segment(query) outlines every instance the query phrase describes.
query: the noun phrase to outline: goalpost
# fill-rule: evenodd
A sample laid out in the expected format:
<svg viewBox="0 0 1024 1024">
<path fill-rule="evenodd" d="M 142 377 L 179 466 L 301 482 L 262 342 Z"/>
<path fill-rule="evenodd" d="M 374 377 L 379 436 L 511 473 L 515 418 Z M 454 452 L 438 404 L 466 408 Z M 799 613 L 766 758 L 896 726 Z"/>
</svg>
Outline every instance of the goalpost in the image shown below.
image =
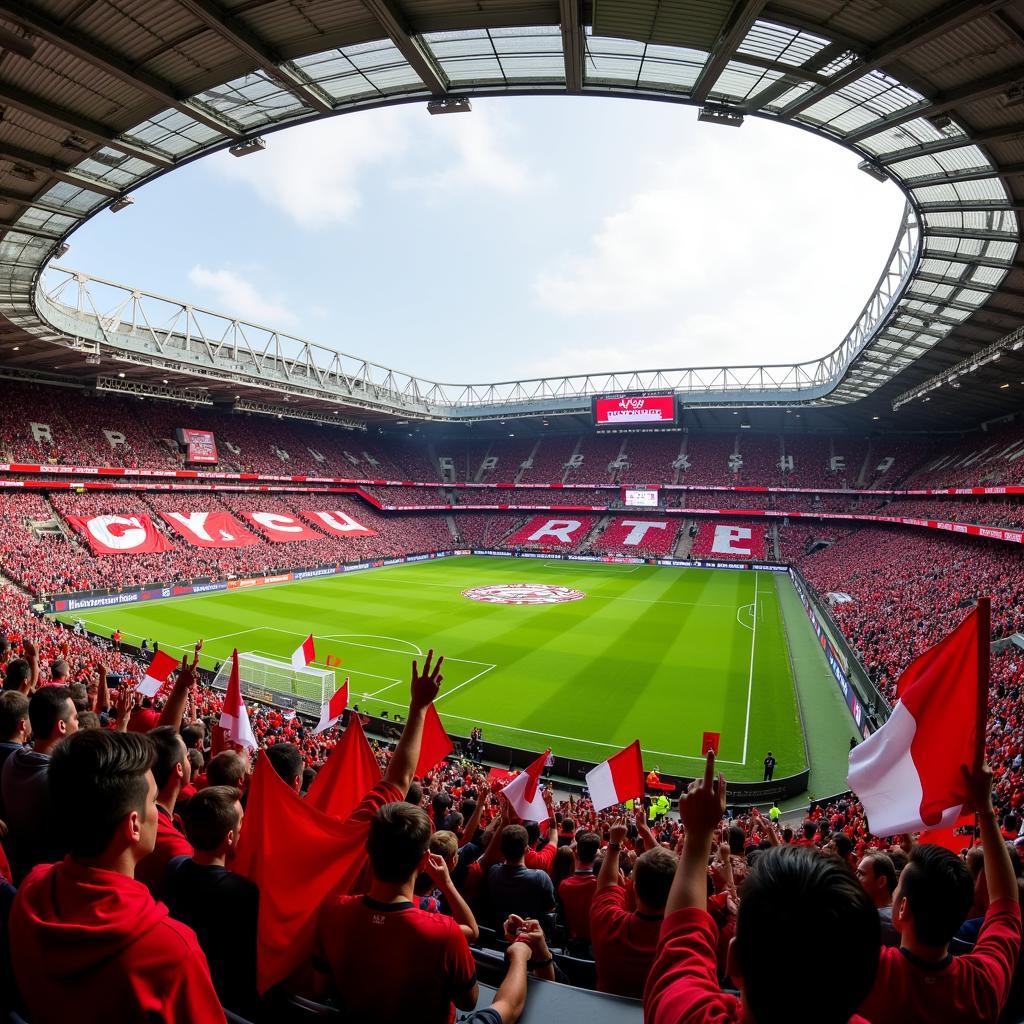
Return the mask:
<svg viewBox="0 0 1024 1024">
<path fill-rule="evenodd" d="M 322 705 L 329 700 L 336 690 L 335 673 L 333 669 L 320 669 L 311 665 L 300 669 L 293 668 L 291 662 L 241 651 L 238 656 L 240 681 L 243 692 L 257 690 L 297 697 Z M 214 680 L 214 687 L 226 689 L 230 678 L 231 664 L 230 659 L 222 664 Z"/>
</svg>

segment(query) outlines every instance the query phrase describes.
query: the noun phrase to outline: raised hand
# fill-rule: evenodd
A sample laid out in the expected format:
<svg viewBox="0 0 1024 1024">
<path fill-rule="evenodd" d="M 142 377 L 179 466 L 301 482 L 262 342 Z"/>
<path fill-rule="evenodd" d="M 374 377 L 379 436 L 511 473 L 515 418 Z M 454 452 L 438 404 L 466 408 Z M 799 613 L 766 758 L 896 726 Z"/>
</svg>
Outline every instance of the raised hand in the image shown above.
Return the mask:
<svg viewBox="0 0 1024 1024">
<path fill-rule="evenodd" d="M 437 697 L 443 677 L 440 672 L 444 659 L 443 655 L 439 657 L 436 663 L 431 664 L 434 652 L 430 648 L 424 661 L 422 672 L 419 670 L 418 663 L 415 659 L 412 664 L 411 695 L 410 710 L 419 710 L 426 707 Z"/>
<path fill-rule="evenodd" d="M 715 761 L 714 752 L 708 751 L 703 778 L 695 780 L 690 784 L 686 793 L 679 801 L 679 811 L 685 830 L 695 835 L 710 838 L 724 816 L 726 805 L 726 782 L 721 772 L 716 779 L 714 773 Z"/>
<path fill-rule="evenodd" d="M 620 845 L 625 840 L 627 833 L 627 827 L 624 819 L 618 819 L 611 827 L 609 831 L 609 842 Z"/>
<path fill-rule="evenodd" d="M 423 868 L 438 889 L 446 889 L 450 884 L 450 877 L 447 865 L 443 857 L 438 854 L 427 852 Z"/>
<path fill-rule="evenodd" d="M 135 702 L 135 691 L 128 680 L 123 680 L 118 690 L 115 706 L 117 714 L 117 731 L 127 731 L 129 721 Z"/>
<path fill-rule="evenodd" d="M 195 644 L 191 662 L 189 662 L 187 654 L 183 654 L 180 670 L 181 675 L 185 677 L 188 686 L 191 686 L 195 680 L 198 663 L 204 640 L 200 639 Z M 182 686 L 187 684 L 183 681 Z"/>
<path fill-rule="evenodd" d="M 993 775 L 991 767 L 987 763 L 983 763 L 975 770 L 971 770 L 966 765 L 960 766 L 963 776 L 969 804 L 976 813 L 983 813 L 992 811 L 993 807 L 991 795 L 993 783 Z"/>
</svg>

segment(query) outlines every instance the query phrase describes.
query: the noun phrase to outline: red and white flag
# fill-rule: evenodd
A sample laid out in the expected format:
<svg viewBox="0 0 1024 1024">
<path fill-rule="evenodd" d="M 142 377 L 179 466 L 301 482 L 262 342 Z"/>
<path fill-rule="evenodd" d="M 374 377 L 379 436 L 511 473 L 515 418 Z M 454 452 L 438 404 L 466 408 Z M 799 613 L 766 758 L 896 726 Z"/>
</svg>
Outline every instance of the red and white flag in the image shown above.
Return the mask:
<svg viewBox="0 0 1024 1024">
<path fill-rule="evenodd" d="M 163 651 L 157 651 L 147 668 L 145 676 L 136 686 L 136 690 L 146 696 L 152 698 L 161 690 L 172 672 L 179 667 L 180 661 Z"/>
<path fill-rule="evenodd" d="M 549 812 L 542 798 L 539 781 L 544 770 L 550 747 L 518 776 L 501 790 L 518 816 L 525 821 L 544 821 L 548 819 Z"/>
<path fill-rule="evenodd" d="M 586 774 L 586 781 L 595 810 L 600 811 L 612 806 L 624 803 L 628 800 L 641 798 L 644 793 L 644 776 L 640 744 L 638 740 L 596 767 Z"/>
<path fill-rule="evenodd" d="M 241 695 L 237 648 L 232 652 L 232 667 L 219 724 L 225 731 L 225 740 L 238 746 L 253 750 L 257 750 L 257 743 L 253 733 L 248 714 Z"/>
<path fill-rule="evenodd" d="M 294 652 L 291 656 L 291 664 L 294 669 L 299 670 L 304 668 L 310 664 L 315 660 L 315 653 L 313 637 L 311 633 Z"/>
<path fill-rule="evenodd" d="M 322 733 L 337 723 L 341 718 L 348 704 L 349 694 L 349 678 L 346 677 L 343 684 L 327 703 L 322 705 L 321 716 L 318 725 L 314 730 L 314 734 Z"/>
<path fill-rule="evenodd" d="M 981 761 L 987 712 L 990 628 L 988 599 L 980 600 L 977 608 L 952 632 L 908 666 L 897 684 L 898 701 L 886 724 L 850 752 L 848 784 L 864 805 L 871 833 L 882 836 L 953 826 L 967 807 L 967 795 L 961 768 L 975 766 Z"/>
</svg>

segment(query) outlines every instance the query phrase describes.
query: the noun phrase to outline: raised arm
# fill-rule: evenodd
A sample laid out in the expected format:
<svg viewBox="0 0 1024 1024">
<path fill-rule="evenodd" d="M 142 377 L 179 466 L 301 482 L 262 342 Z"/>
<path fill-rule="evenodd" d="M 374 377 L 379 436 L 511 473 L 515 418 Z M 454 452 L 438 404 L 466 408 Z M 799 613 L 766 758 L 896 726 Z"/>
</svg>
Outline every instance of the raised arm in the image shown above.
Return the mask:
<svg viewBox="0 0 1024 1024">
<path fill-rule="evenodd" d="M 442 655 L 432 666 L 433 650 L 428 651 L 421 673 L 415 659 L 412 664 L 409 711 L 403 731 L 385 773 L 384 780 L 406 794 L 413 780 L 421 749 L 423 730 L 427 709 L 438 694 L 443 677 L 440 672 L 444 659 Z"/>
<path fill-rule="evenodd" d="M 609 831 L 609 841 L 598 877 L 596 889 L 599 891 L 619 884 L 619 868 L 621 845 L 626 836 L 627 830 L 624 821 L 620 820 L 614 823 Z"/>
<path fill-rule="evenodd" d="M 643 844 L 645 852 L 659 845 L 647 822 L 645 809 L 641 805 L 635 812 L 635 821 L 636 827 Z"/>
<path fill-rule="evenodd" d="M 1005 899 L 1018 900 L 1018 885 L 1006 843 L 1001 835 L 991 797 L 993 778 L 992 771 L 987 763 L 983 763 L 975 772 L 969 771 L 966 767 L 962 767 L 969 799 L 977 814 L 981 833 L 986 881 L 990 903 Z"/>
<path fill-rule="evenodd" d="M 774 846 L 782 844 L 775 827 L 765 818 L 756 807 L 751 809 L 751 815 L 755 824 L 760 830 L 770 845 Z"/>
<path fill-rule="evenodd" d="M 463 845 L 468 842 L 472 841 L 480 824 L 484 808 L 485 798 L 485 793 L 479 792 L 475 808 L 469 820 L 465 824 L 462 829 L 460 835 Z"/>
<path fill-rule="evenodd" d="M 190 664 L 187 654 L 182 656 L 182 662 L 170 695 L 161 713 L 157 723 L 157 727 L 170 725 L 176 729 L 180 728 L 185 712 L 188 697 L 196 678 L 197 665 L 204 641 L 198 640 L 195 645 L 192 659 Z"/>
<path fill-rule="evenodd" d="M 486 848 L 479 861 L 481 869 L 485 871 L 499 860 L 500 854 L 500 837 L 503 831 L 505 821 L 503 812 L 499 812 L 491 824 L 491 834 Z"/>
<path fill-rule="evenodd" d="M 714 832 L 726 810 L 726 783 L 723 775 L 714 776 L 714 752 L 708 752 L 703 778 L 692 782 L 678 804 L 685 833 L 682 850 L 665 909 L 666 917 L 681 909 L 694 908 L 707 910 L 707 870 Z"/>
<path fill-rule="evenodd" d="M 106 666 L 99 662 L 95 667 L 97 679 L 96 705 L 94 710 L 98 713 L 108 710 L 110 706 L 109 693 L 107 682 L 107 673 Z"/>
<path fill-rule="evenodd" d="M 29 676 L 19 689 L 28 696 L 34 692 L 39 682 L 40 670 L 38 652 L 33 642 L 26 637 L 22 643 L 24 656 L 29 665 L 30 671 Z"/>
<path fill-rule="evenodd" d="M 443 894 L 451 911 L 452 916 L 469 943 L 475 942 L 479 937 L 479 930 L 474 914 L 453 883 L 444 858 L 434 853 L 428 853 L 424 867 L 434 884 Z"/>
</svg>

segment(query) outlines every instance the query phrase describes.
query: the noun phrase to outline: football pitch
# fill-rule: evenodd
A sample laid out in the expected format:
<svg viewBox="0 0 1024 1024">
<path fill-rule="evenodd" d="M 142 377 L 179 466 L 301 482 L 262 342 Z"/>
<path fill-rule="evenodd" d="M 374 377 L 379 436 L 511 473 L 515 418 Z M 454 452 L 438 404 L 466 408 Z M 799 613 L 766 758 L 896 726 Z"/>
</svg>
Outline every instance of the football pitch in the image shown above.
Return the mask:
<svg viewBox="0 0 1024 1024">
<path fill-rule="evenodd" d="M 348 675 L 352 702 L 370 714 L 405 712 L 411 660 L 431 648 L 445 656 L 444 683 L 436 706 L 449 732 L 465 737 L 478 724 L 485 739 L 539 752 L 550 745 L 556 754 L 598 762 L 639 737 L 646 768 L 691 775 L 699 769 L 703 732 L 720 732 L 720 761 L 729 779 L 760 782 L 766 751 L 777 757 L 776 778 L 793 774 L 807 767 L 803 735 L 780 604 L 780 589 L 793 587 L 786 574 L 486 557 L 460 557 L 368 570 L 342 576 L 81 613 L 89 629 L 108 636 L 116 627 L 130 644 L 149 637 L 174 654 L 204 638 L 203 666 L 229 658 L 232 649 L 285 659 L 311 631 L 315 638 L 318 667 L 330 662 L 339 683 Z M 468 599 L 463 591 L 514 584 L 567 588 L 585 595 L 561 604 L 499 604 Z M 320 700 L 319 690 L 302 695 Z M 59 616 L 73 622 L 78 612 Z"/>
</svg>

